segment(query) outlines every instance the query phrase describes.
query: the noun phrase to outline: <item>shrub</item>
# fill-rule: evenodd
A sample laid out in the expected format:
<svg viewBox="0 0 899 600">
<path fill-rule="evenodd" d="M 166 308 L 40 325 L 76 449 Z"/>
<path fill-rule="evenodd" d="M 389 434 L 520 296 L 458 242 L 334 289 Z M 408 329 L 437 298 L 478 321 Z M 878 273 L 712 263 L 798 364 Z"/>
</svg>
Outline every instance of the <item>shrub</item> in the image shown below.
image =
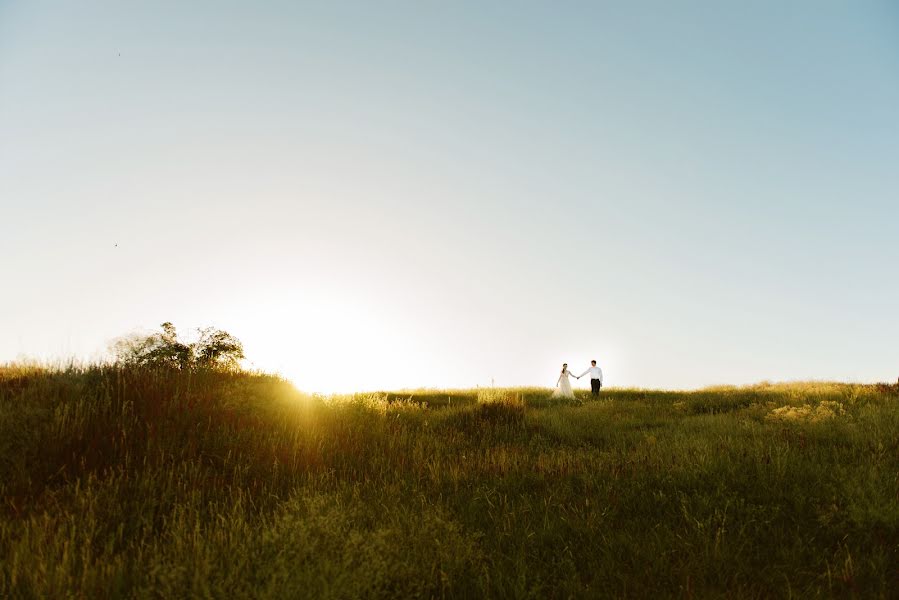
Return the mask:
<svg viewBox="0 0 899 600">
<path fill-rule="evenodd" d="M 161 332 L 145 335 L 136 334 L 119 339 L 113 346 L 113 351 L 118 362 L 130 365 L 183 369 L 202 368 L 218 370 L 239 370 L 240 361 L 245 358 L 242 343 L 228 332 L 210 327 L 198 330 L 197 342 L 187 343 L 179 340 L 175 326 L 169 322 L 161 324 Z"/>
</svg>

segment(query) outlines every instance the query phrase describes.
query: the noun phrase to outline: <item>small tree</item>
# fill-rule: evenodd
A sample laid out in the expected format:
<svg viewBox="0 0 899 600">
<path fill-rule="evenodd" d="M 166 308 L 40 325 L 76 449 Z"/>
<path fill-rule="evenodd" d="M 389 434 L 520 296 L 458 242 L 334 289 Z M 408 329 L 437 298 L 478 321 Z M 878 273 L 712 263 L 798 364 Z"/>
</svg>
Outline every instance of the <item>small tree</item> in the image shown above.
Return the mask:
<svg viewBox="0 0 899 600">
<path fill-rule="evenodd" d="M 192 347 L 194 360 L 197 365 L 201 367 L 235 370 L 239 368 L 239 361 L 245 358 L 242 343 L 232 335 L 222 330 L 211 328 L 199 329 L 200 338 Z"/>
<path fill-rule="evenodd" d="M 241 342 L 229 333 L 211 327 L 198 330 L 199 336 L 197 341 L 189 344 L 179 341 L 176 329 L 172 323 L 166 322 L 161 325 L 162 331 L 148 335 L 133 335 L 119 339 L 113 346 L 113 351 L 118 361 L 128 364 L 181 369 L 202 368 L 225 370 L 239 370 L 239 363 L 245 356 Z"/>
</svg>

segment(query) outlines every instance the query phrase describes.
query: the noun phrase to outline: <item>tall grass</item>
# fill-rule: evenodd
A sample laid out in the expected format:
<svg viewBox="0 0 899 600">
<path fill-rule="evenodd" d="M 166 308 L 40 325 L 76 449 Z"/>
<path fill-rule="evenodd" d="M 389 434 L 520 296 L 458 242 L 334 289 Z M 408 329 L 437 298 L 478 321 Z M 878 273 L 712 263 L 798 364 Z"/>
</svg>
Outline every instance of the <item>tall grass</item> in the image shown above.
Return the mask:
<svg viewBox="0 0 899 600">
<path fill-rule="evenodd" d="M 0 370 L 0 597 L 455 597 L 768 597 L 799 596 L 896 597 L 899 586 L 899 395 L 894 387 L 833 384 L 766 385 L 685 392 L 606 390 L 598 402 L 581 393 L 577 402 L 558 403 L 543 389 L 419 391 L 326 397 L 305 396 L 275 377 L 248 373 L 186 372 L 104 366 L 50 370 L 12 366 Z"/>
</svg>

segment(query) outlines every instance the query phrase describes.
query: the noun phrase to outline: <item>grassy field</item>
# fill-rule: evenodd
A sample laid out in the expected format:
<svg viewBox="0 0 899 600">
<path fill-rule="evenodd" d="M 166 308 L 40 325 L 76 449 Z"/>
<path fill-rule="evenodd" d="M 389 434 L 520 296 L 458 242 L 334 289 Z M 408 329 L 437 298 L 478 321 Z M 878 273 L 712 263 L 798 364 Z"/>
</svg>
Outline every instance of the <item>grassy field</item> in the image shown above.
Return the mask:
<svg viewBox="0 0 899 600">
<path fill-rule="evenodd" d="M 0 597 L 25 598 L 185 597 L 322 598 L 393 597 L 502 598 L 609 597 L 899 597 L 899 392 L 895 387 L 830 384 L 763 385 L 685 393 L 612 389 L 593 402 L 583 391 L 578 402 L 558 403 L 543 388 L 393 393 L 322 398 L 302 395 L 280 379 L 260 375 L 102 367 L 56 370 L 9 366 L 0 372 Z"/>
</svg>

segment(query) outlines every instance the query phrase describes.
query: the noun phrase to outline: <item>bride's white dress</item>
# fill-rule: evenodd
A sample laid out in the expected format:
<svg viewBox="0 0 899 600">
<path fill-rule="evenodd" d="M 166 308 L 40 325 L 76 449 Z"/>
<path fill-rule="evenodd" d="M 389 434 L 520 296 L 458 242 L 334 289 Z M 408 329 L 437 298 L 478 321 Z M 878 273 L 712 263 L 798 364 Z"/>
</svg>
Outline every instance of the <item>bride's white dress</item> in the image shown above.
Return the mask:
<svg viewBox="0 0 899 600">
<path fill-rule="evenodd" d="M 566 369 L 561 373 L 557 382 L 557 386 L 552 395 L 553 398 L 575 398 L 569 379 L 570 372 Z"/>
</svg>

